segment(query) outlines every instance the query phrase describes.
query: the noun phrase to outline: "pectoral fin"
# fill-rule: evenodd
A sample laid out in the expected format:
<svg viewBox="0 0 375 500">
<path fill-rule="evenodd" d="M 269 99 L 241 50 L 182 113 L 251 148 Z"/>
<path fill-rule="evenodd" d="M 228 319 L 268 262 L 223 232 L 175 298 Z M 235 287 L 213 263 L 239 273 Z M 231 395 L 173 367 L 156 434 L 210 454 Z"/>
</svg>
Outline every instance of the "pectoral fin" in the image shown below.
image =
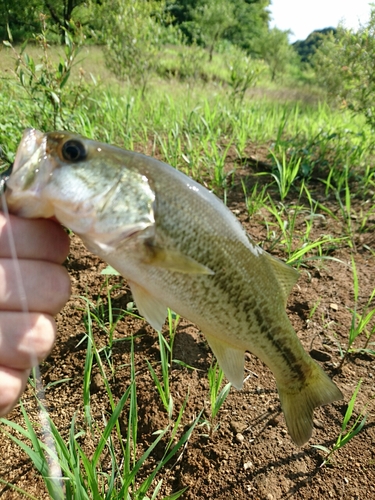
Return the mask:
<svg viewBox="0 0 375 500">
<path fill-rule="evenodd" d="M 241 389 L 243 385 L 244 373 L 244 349 L 236 349 L 221 340 L 219 340 L 212 336 L 208 335 L 203 332 L 220 366 L 229 382 L 237 389 Z"/>
<path fill-rule="evenodd" d="M 146 263 L 158 267 L 181 273 L 192 274 L 213 275 L 214 273 L 211 269 L 177 250 L 169 249 L 165 249 L 154 245 L 146 244 L 147 252 L 147 259 Z"/>
<path fill-rule="evenodd" d="M 158 299 L 154 297 L 144 288 L 133 282 L 128 281 L 132 294 L 138 309 L 140 313 L 149 323 L 154 329 L 160 331 L 165 321 L 167 314 L 167 306 L 161 303 Z"/>
</svg>

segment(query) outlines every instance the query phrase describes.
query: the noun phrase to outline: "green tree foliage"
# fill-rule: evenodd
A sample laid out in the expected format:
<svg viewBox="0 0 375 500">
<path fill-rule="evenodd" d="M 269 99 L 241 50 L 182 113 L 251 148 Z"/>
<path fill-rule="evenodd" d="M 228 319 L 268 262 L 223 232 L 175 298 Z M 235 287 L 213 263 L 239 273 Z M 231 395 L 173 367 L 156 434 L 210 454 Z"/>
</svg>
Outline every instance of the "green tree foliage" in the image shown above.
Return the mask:
<svg viewBox="0 0 375 500">
<path fill-rule="evenodd" d="M 227 30 L 225 34 L 225 38 L 234 45 L 238 46 L 250 54 L 254 56 L 259 56 L 258 41 L 267 30 L 270 19 L 270 13 L 266 8 L 271 4 L 270 0 L 231 0 L 234 6 L 234 13 L 237 23 Z"/>
<path fill-rule="evenodd" d="M 312 61 L 316 72 L 316 76 L 321 85 L 326 89 L 333 99 L 338 100 L 341 105 L 350 109 L 357 114 L 362 114 L 371 127 L 375 129 L 375 76 L 374 65 L 375 43 L 375 8 L 372 8 L 368 24 L 362 26 L 356 31 L 339 27 L 336 34 L 329 34 L 317 51 Z"/>
<path fill-rule="evenodd" d="M 282 31 L 277 28 L 274 28 L 264 33 L 258 42 L 259 44 L 259 52 L 261 56 L 267 63 L 270 69 L 271 75 L 271 80 L 274 81 L 277 76 L 285 71 L 288 65 L 296 62 L 297 55 L 288 41 L 288 31 Z"/>
<path fill-rule="evenodd" d="M 42 30 L 39 18 L 42 13 L 47 16 L 47 24 L 49 29 L 53 28 L 60 36 L 63 44 L 66 36 L 64 30 L 69 29 L 72 20 L 82 25 L 87 22 L 92 4 L 101 2 L 99 0 L 0 0 L 0 35 L 3 39 L 7 37 L 7 27 L 8 25 L 15 41 L 21 41 Z"/>
<path fill-rule="evenodd" d="M 332 27 L 328 27 L 320 30 L 316 30 L 309 34 L 305 40 L 299 40 L 294 43 L 293 47 L 299 55 L 302 62 L 309 62 L 319 47 L 323 42 L 326 36 L 331 33 L 335 36 L 337 29 Z"/>
<path fill-rule="evenodd" d="M 195 41 L 201 44 L 210 47 L 210 42 L 217 32 L 221 20 L 223 24 L 223 28 L 216 37 L 216 41 L 223 39 L 231 43 L 240 47 L 250 53 L 254 51 L 254 40 L 267 28 L 270 17 L 267 7 L 269 6 L 271 0 L 167 0 L 166 7 L 173 17 L 173 23 L 179 27 L 186 37 L 190 44 Z M 208 22 L 210 18 L 216 26 L 216 28 L 210 26 Z M 210 31 L 210 35 L 205 32 L 208 26 Z M 225 11 L 228 17 L 222 17 Z"/>
<path fill-rule="evenodd" d="M 103 22 L 104 39 L 106 40 L 106 63 L 108 67 L 117 76 L 122 79 L 126 79 L 139 86 L 144 90 L 150 77 L 151 71 L 155 69 L 157 63 L 163 35 L 163 19 L 165 15 L 165 2 L 153 0 L 108 0 L 105 5 L 106 15 Z"/>
<path fill-rule="evenodd" d="M 36 31 L 40 31 L 41 27 L 36 9 L 37 4 L 41 2 L 36 0 L 24 1 L 21 0 L 17 2 L 13 0 L 0 0 L 0 37 L 3 39 L 8 39 L 8 27 L 10 30 L 14 40 L 18 41 L 26 38 Z"/>
<path fill-rule="evenodd" d="M 192 13 L 192 28 L 195 33 L 194 37 L 203 41 L 205 45 L 209 50 L 209 61 L 212 61 L 213 52 L 216 44 L 223 36 L 226 30 L 236 24 L 234 13 L 234 5 L 226 0 L 212 0 L 208 2 L 201 0 L 197 5 L 195 9 Z"/>
</svg>

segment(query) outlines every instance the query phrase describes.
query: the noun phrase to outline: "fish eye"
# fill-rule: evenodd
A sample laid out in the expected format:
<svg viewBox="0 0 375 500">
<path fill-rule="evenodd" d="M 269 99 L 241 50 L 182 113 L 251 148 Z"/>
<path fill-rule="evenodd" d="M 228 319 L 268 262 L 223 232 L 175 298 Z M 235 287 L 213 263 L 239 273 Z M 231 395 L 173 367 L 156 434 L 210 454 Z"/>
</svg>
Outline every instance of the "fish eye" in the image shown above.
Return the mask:
<svg viewBox="0 0 375 500">
<path fill-rule="evenodd" d="M 87 154 L 86 148 L 83 143 L 77 140 L 73 139 L 65 142 L 62 147 L 62 155 L 65 160 L 73 162 L 77 162 L 86 158 Z"/>
</svg>

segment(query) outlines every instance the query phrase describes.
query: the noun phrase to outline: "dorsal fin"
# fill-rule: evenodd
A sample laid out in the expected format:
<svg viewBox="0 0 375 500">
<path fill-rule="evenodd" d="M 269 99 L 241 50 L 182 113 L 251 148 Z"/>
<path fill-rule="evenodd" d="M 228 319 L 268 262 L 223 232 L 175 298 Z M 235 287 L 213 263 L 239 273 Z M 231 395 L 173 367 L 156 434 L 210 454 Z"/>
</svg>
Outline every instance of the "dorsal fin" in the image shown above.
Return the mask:
<svg viewBox="0 0 375 500">
<path fill-rule="evenodd" d="M 286 264 L 278 259 L 267 253 L 264 253 L 263 256 L 267 258 L 273 270 L 282 291 L 285 304 L 292 289 L 298 279 L 299 275 L 298 271 L 291 267 Z"/>
</svg>

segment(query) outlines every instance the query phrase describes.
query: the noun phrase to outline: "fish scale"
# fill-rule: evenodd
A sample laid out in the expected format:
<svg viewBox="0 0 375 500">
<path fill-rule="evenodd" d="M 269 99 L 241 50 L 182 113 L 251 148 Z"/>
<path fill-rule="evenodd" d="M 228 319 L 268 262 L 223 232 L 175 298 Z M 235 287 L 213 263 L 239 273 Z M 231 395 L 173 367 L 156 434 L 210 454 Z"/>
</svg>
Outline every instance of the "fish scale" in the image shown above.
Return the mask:
<svg viewBox="0 0 375 500">
<path fill-rule="evenodd" d="M 341 392 L 319 366 L 304 350 L 285 312 L 287 298 L 298 277 L 298 273 L 257 246 L 247 234 L 233 214 L 217 197 L 193 180 L 166 164 L 149 157 L 97 142 L 66 132 L 54 132 L 46 134 L 31 129 L 26 131 L 18 149 L 12 173 L 7 182 L 6 198 L 11 211 L 25 217 L 55 217 L 79 236 L 87 247 L 115 268 L 127 279 L 139 311 L 154 328 L 161 330 L 169 307 L 197 325 L 205 336 L 228 380 L 239 390 L 243 384 L 245 351 L 250 351 L 261 359 L 274 374 L 288 430 L 295 443 L 302 446 L 312 434 L 314 408 L 343 398 Z"/>
</svg>

